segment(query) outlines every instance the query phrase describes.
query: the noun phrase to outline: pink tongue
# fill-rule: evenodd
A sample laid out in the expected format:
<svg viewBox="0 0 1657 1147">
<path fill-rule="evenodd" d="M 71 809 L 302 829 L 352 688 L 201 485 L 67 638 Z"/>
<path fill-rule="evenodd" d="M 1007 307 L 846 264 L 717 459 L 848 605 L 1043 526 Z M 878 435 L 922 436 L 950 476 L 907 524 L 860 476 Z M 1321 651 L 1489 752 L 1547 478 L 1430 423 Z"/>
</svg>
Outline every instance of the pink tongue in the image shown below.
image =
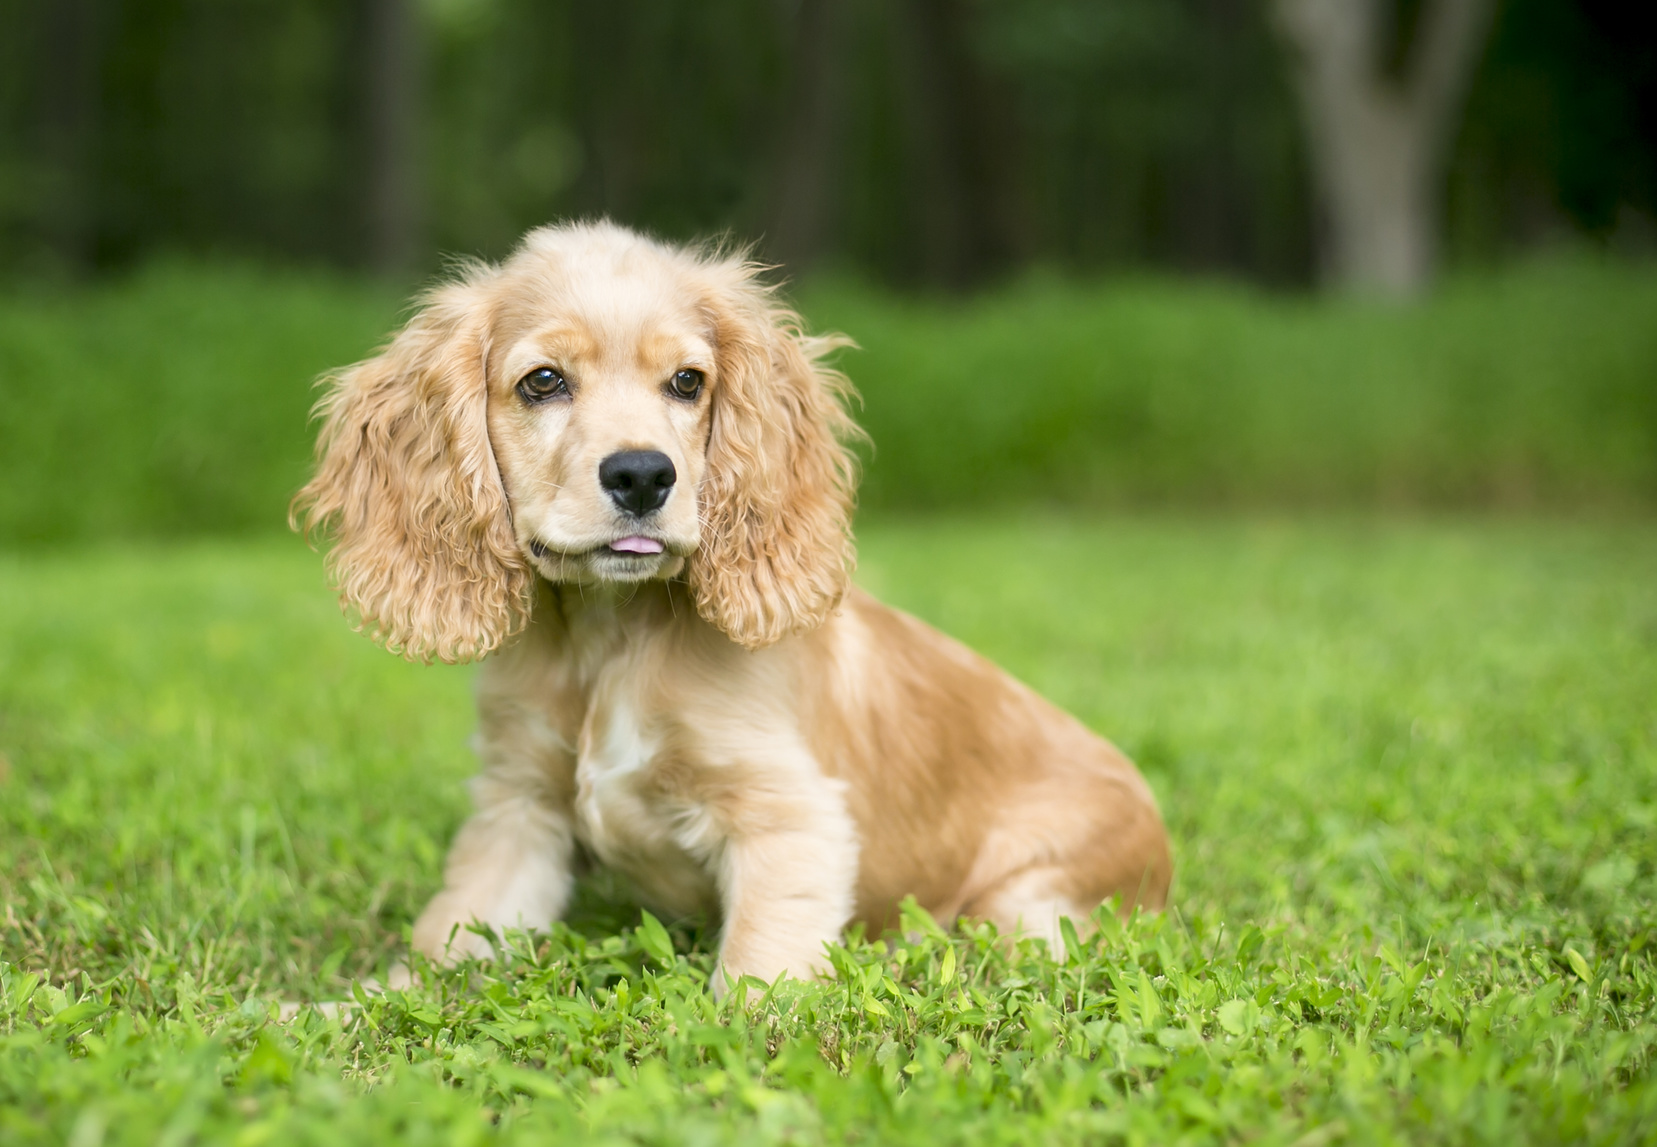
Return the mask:
<svg viewBox="0 0 1657 1147">
<path fill-rule="evenodd" d="M 657 554 L 663 551 L 662 543 L 654 539 L 641 536 L 629 536 L 617 540 L 610 543 L 609 547 L 612 551 L 639 554 Z"/>
</svg>

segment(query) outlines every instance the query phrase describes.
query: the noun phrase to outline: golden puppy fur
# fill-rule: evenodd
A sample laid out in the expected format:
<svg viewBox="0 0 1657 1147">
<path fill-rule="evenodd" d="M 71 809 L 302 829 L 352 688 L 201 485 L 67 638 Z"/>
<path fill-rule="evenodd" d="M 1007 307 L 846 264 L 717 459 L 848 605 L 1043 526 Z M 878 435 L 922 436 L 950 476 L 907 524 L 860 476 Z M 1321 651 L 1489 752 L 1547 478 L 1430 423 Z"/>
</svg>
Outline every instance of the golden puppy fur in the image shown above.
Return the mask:
<svg viewBox="0 0 1657 1147">
<path fill-rule="evenodd" d="M 963 646 L 849 586 L 853 473 L 843 379 L 820 360 L 842 340 L 807 337 L 740 257 L 663 246 L 608 223 L 538 229 L 503 266 L 474 265 L 437 290 L 379 356 L 340 373 L 324 402 L 317 474 L 296 498 L 296 515 L 334 538 L 329 563 L 346 608 L 386 646 L 417 660 L 463 661 L 493 653 L 479 674 L 476 809 L 450 851 L 444 887 L 415 924 L 414 945 L 437 959 L 490 950 L 467 926 L 544 927 L 565 909 L 578 856 L 589 855 L 630 877 L 646 902 L 671 915 L 707 908 L 723 916 L 720 968 L 729 976 L 807 975 L 824 967 L 824 947 L 855 919 L 881 930 L 908 893 L 943 920 L 965 914 L 1059 942 L 1059 916 L 1084 917 L 1106 898 L 1160 908 L 1172 873 L 1166 838 L 1151 792 L 1118 750 Z M 665 453 L 676 477 L 659 509 L 627 508 L 600 483 L 600 463 L 624 450 Z M 617 552 L 610 545 L 629 537 L 660 553 Z"/>
</svg>

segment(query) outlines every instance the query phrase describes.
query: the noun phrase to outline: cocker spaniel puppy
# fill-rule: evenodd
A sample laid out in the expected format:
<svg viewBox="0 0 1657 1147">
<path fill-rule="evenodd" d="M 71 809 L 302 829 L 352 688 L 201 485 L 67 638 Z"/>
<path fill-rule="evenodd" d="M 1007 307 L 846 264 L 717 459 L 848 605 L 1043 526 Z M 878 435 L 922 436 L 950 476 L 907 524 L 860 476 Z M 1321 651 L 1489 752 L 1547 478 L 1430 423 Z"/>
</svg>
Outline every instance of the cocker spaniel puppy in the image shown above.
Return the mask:
<svg viewBox="0 0 1657 1147">
<path fill-rule="evenodd" d="M 414 925 L 414 946 L 439 960 L 491 950 L 469 926 L 542 928 L 565 910 L 579 853 L 629 876 L 645 901 L 669 916 L 710 908 L 724 919 L 715 991 L 735 976 L 808 975 L 825 967 L 825 945 L 856 919 L 879 932 L 909 893 L 940 920 L 965 914 L 1060 943 L 1059 916 L 1084 920 L 1105 898 L 1160 908 L 1172 873 L 1165 833 L 1148 785 L 1119 751 L 972 651 L 849 585 L 854 472 L 843 378 L 821 361 L 841 340 L 807 336 L 740 257 L 665 246 L 608 223 L 540 228 L 502 266 L 475 265 L 436 291 L 380 355 L 338 374 L 326 399 L 316 475 L 296 498 L 296 516 L 334 538 L 329 563 L 344 605 L 385 646 L 417 661 L 489 658 L 477 680 L 482 770 L 472 787 L 476 810 L 451 847 L 444 886 Z"/>
</svg>

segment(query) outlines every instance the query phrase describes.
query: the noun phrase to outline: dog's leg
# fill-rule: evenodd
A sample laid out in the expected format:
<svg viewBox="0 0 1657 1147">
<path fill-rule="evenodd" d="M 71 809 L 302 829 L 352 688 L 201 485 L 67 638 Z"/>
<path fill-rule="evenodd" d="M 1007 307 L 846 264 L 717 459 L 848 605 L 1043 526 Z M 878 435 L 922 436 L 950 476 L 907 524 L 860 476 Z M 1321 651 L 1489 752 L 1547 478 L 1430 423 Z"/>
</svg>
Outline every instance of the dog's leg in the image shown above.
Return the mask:
<svg viewBox="0 0 1657 1147">
<path fill-rule="evenodd" d="M 1057 791 L 1037 792 L 1003 810 L 1004 822 L 986 836 L 967 882 L 960 914 L 993 922 L 1005 939 L 1021 936 L 1044 939 L 1055 958 L 1065 956 L 1061 918 L 1069 917 L 1080 940 L 1092 932 L 1092 912 L 1108 899 L 1120 896 L 1119 914 L 1125 917 L 1135 910 L 1158 911 L 1165 905 L 1172 868 L 1166 834 L 1148 790 L 1113 749 L 1099 772 Z"/>
<path fill-rule="evenodd" d="M 540 778 L 523 770 L 487 770 L 472 783 L 477 812 L 462 828 L 448 854 L 444 888 L 422 913 L 413 930 L 413 946 L 432 959 L 447 963 L 467 956 L 488 957 L 494 953 L 488 941 L 466 927 L 475 921 L 488 926 L 498 934 L 507 929 L 543 929 L 560 917 L 567 904 L 572 884 L 573 838 L 568 815 L 551 800 Z"/>
<path fill-rule="evenodd" d="M 734 978 L 748 974 L 770 983 L 783 972 L 806 978 L 827 969 L 824 945 L 838 940 L 854 909 L 858 853 L 856 833 L 837 791 L 810 794 L 816 798 L 768 821 L 788 825 L 734 836 L 726 841 L 721 872 L 724 924 L 719 961 L 712 987 L 721 998 Z"/>
<path fill-rule="evenodd" d="M 977 898 L 963 914 L 993 922 L 1004 939 L 1009 941 L 1019 937 L 1039 938 L 1046 941 L 1050 953 L 1057 959 L 1065 959 L 1065 946 L 1060 925 L 1060 917 L 1069 917 L 1080 938 L 1088 936 L 1093 930 L 1091 912 L 1096 905 L 1080 903 L 1061 891 L 1070 883 L 1069 874 L 1061 868 L 1037 866 L 1016 872 Z"/>
</svg>

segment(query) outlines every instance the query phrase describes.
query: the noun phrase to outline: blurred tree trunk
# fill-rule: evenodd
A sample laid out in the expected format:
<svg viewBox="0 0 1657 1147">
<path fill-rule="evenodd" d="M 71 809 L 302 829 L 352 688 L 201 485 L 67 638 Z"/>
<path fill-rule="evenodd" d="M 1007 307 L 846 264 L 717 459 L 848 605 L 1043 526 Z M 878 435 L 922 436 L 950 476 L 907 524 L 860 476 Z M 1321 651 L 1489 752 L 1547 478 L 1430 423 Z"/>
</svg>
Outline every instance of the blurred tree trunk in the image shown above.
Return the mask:
<svg viewBox="0 0 1657 1147">
<path fill-rule="evenodd" d="M 917 182 L 920 249 L 925 278 L 951 287 L 965 287 L 1012 263 L 1022 252 L 1010 123 L 1005 100 L 991 90 L 990 81 L 971 54 L 965 10 L 960 0 L 904 0 L 897 13 L 899 89 Z"/>
<path fill-rule="evenodd" d="M 1293 54 L 1292 67 L 1306 125 L 1325 229 L 1323 261 L 1326 277 L 1340 288 L 1407 297 L 1429 286 L 1437 260 L 1441 183 L 1465 94 L 1488 29 L 1494 0 L 1419 0 L 1413 7 L 1400 0 L 1274 0 L 1277 25 Z"/>
<path fill-rule="evenodd" d="M 610 0 L 577 0 L 571 5 L 574 37 L 584 54 L 583 80 L 574 86 L 575 121 L 582 126 L 583 146 L 591 161 L 585 164 L 578 179 L 580 209 L 627 222 L 638 222 L 640 202 L 646 196 L 650 159 L 645 131 L 648 121 L 649 87 L 644 73 L 654 59 L 638 26 L 637 5 L 615 3 Z"/>
<path fill-rule="evenodd" d="M 55 0 L 47 6 L 41 120 L 43 149 L 49 174 L 41 214 L 43 230 L 53 254 L 71 274 L 89 269 L 93 258 L 96 229 L 97 184 L 94 167 L 99 87 L 96 15 L 97 0 Z"/>
<path fill-rule="evenodd" d="M 1204 272 L 1240 270 L 1244 265 L 1242 253 L 1245 220 L 1244 184 L 1234 152 L 1240 134 L 1237 113 L 1246 96 L 1236 44 L 1245 33 L 1244 22 L 1249 14 L 1249 0 L 1202 0 L 1189 6 L 1195 25 L 1185 47 L 1194 60 L 1198 72 L 1191 90 L 1200 96 L 1200 109 L 1191 127 L 1200 141 L 1194 161 L 1182 165 L 1172 193 L 1170 251 L 1175 264 L 1187 270 Z"/>
<path fill-rule="evenodd" d="M 792 81 L 778 149 L 778 164 L 767 246 L 768 256 L 797 273 L 807 269 L 824 251 L 832 209 L 830 189 L 834 186 L 844 65 L 843 52 L 846 29 L 846 0 L 800 0 L 792 22 Z"/>
<path fill-rule="evenodd" d="M 419 123 L 421 106 L 419 17 L 415 0 L 365 0 L 365 59 L 367 162 L 367 258 L 373 269 L 390 276 L 407 275 L 417 264 L 424 202 L 419 149 Z"/>
</svg>

